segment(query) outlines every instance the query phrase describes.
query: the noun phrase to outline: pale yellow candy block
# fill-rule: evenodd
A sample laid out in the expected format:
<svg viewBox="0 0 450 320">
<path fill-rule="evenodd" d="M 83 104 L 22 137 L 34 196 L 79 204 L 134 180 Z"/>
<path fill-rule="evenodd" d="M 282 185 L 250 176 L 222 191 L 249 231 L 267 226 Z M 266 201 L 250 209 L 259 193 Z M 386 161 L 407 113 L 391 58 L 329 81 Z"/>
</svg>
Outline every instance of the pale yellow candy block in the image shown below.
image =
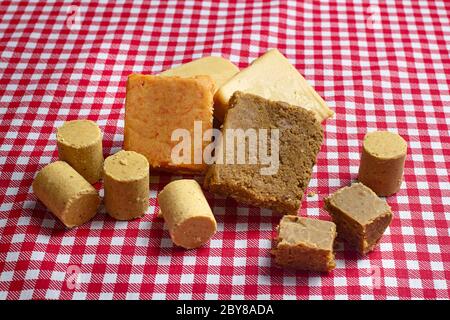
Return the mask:
<svg viewBox="0 0 450 320">
<path fill-rule="evenodd" d="M 244 69 L 234 76 L 217 91 L 214 98 L 215 102 L 215 115 L 217 119 L 223 122 L 228 106 L 229 100 L 233 94 L 237 91 L 254 94 L 273 101 L 281 101 L 313 111 L 320 122 L 332 116 L 335 113 L 330 109 L 322 98 L 286 58 L 276 49 L 272 49 L 253 61 L 251 65 Z"/>
<path fill-rule="evenodd" d="M 208 56 L 187 63 L 162 72 L 160 75 L 165 76 L 193 77 L 200 75 L 207 75 L 211 77 L 215 83 L 216 90 L 237 73 L 239 72 L 239 68 L 225 58 L 213 56 Z"/>
</svg>

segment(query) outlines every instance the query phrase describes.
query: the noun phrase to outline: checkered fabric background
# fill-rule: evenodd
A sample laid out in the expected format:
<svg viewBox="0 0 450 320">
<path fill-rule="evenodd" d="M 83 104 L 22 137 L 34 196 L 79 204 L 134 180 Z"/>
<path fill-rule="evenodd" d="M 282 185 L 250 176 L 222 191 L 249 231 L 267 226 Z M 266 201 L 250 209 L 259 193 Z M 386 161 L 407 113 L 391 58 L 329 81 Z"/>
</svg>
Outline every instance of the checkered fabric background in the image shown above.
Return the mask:
<svg viewBox="0 0 450 320">
<path fill-rule="evenodd" d="M 449 244 L 450 194 L 449 170 L 450 82 L 450 7 L 446 1 L 311 1 L 152 1 L 50 2 L 34 1 L 1 1 L 0 30 L 0 299 L 373 299 L 449 298 L 450 260 Z M 96 121 L 104 132 L 104 154 L 108 155 L 120 150 L 123 140 L 125 84 L 129 73 L 155 73 L 205 55 L 222 55 L 242 68 L 268 49 L 278 47 L 314 86 L 336 112 L 336 116 L 325 123 L 325 140 L 308 190 L 318 194 L 304 199 L 299 215 L 329 220 L 323 208 L 323 197 L 355 180 L 358 168 L 361 141 L 367 130 L 386 129 L 399 132 L 409 143 L 404 185 L 399 193 L 387 199 L 396 215 L 376 251 L 362 258 L 341 246 L 337 249 L 337 268 L 328 274 L 287 271 L 276 267 L 270 257 L 271 239 L 280 216 L 268 210 L 245 206 L 212 194 L 206 194 L 218 221 L 218 232 L 208 245 L 196 250 L 185 251 L 173 246 L 163 222 L 157 216 L 156 196 L 166 183 L 180 176 L 151 172 L 150 208 L 144 218 L 128 222 L 116 222 L 101 211 L 91 222 L 72 230 L 66 230 L 32 194 L 31 183 L 38 169 L 57 159 L 55 129 L 68 119 L 86 118 Z"/>
</svg>

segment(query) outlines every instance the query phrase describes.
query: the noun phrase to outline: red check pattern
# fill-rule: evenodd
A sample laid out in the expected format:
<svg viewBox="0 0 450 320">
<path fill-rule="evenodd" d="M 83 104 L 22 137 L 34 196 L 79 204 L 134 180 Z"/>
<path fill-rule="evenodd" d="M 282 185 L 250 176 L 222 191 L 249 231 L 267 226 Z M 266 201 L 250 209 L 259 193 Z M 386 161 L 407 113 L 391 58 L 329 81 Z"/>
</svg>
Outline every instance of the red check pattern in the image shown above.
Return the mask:
<svg viewBox="0 0 450 320">
<path fill-rule="evenodd" d="M 361 299 L 449 298 L 450 260 L 449 246 L 450 194 L 449 170 L 450 156 L 450 92 L 448 74 L 450 67 L 450 10 L 446 1 L 283 1 L 191 1 L 59 2 L 27 1 L 2 1 L 0 20 L 0 299 Z M 323 208 L 323 197 L 356 179 L 361 141 L 367 130 L 386 129 L 399 132 L 409 143 L 404 185 L 398 194 L 387 199 L 396 216 L 375 251 L 362 259 L 342 246 L 337 250 L 337 268 L 329 274 L 295 272 L 277 268 L 270 257 L 271 238 L 280 217 L 268 210 L 241 205 L 229 199 L 206 194 L 218 221 L 218 232 L 207 246 L 187 252 L 173 246 L 163 222 L 157 216 L 156 195 L 174 176 L 152 172 L 150 206 L 145 218 L 128 222 L 116 222 L 102 211 L 92 221 L 74 230 L 65 230 L 32 194 L 31 183 L 38 169 L 57 159 L 55 129 L 68 119 L 87 118 L 97 122 L 104 132 L 104 151 L 106 156 L 120 150 L 123 141 L 125 82 L 131 72 L 154 73 L 205 55 L 220 55 L 243 67 L 268 49 L 278 47 L 314 86 L 336 112 L 336 116 L 325 123 L 326 136 L 309 188 L 318 194 L 304 199 L 300 215 L 329 220 Z"/>
</svg>

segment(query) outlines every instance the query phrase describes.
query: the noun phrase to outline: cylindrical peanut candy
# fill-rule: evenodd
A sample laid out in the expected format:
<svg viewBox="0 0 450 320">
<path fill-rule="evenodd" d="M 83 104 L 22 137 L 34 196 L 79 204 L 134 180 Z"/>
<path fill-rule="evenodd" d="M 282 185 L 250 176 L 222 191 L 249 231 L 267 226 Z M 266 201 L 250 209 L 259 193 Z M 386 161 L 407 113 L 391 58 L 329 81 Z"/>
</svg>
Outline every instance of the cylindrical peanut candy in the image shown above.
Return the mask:
<svg viewBox="0 0 450 320">
<path fill-rule="evenodd" d="M 187 249 L 197 248 L 206 243 L 214 234 L 217 228 L 217 224 L 210 207 L 203 193 L 199 184 L 194 180 L 185 179 L 171 182 L 159 193 L 158 200 L 162 216 L 167 224 L 171 238 L 175 244 Z"/>
<path fill-rule="evenodd" d="M 131 151 L 124 151 L 122 150 L 106 159 L 104 165 L 104 200 L 107 213 L 114 218 L 118 220 L 130 220 L 144 215 L 148 208 L 149 204 L 149 164 L 146 158 L 141 154 Z"/>
<path fill-rule="evenodd" d="M 397 192 L 400 188 L 403 177 L 404 164 L 407 152 L 407 142 L 398 134 L 386 131 L 376 131 L 366 134 L 364 139 L 358 178 L 358 180 L 371 189 L 379 196 L 388 196 Z"/>
<path fill-rule="evenodd" d="M 90 183 L 94 183 L 101 179 L 102 173 L 103 158 L 102 143 L 102 135 L 98 126 L 95 122 L 88 120 L 74 120 L 63 123 L 65 124 L 57 130 L 57 142 L 59 159 L 68 163 Z"/>
<path fill-rule="evenodd" d="M 37 175 L 32 185 L 34 193 L 63 224 L 70 228 L 81 225 L 94 217 L 97 211 L 100 200 L 97 190 L 66 162 L 61 161 L 57 161 L 44 167 Z"/>
</svg>

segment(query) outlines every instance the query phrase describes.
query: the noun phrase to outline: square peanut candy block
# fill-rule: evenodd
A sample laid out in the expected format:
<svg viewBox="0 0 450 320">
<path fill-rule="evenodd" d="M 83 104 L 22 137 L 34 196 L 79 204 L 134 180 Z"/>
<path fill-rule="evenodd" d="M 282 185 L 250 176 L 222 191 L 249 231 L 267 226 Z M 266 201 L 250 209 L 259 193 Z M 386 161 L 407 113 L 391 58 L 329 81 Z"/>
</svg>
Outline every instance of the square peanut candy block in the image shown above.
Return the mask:
<svg viewBox="0 0 450 320">
<path fill-rule="evenodd" d="M 393 216 L 391 209 L 384 199 L 379 198 L 372 190 L 361 183 L 355 183 L 350 186 L 342 188 L 337 191 L 324 200 L 325 204 L 324 208 L 329 212 L 337 227 L 339 237 L 356 249 L 360 254 L 364 255 L 373 250 L 390 223 Z"/>
<path fill-rule="evenodd" d="M 186 157 L 181 163 L 173 161 L 172 152 L 180 142 L 172 139 L 172 135 L 175 131 L 188 133 L 188 138 L 193 141 L 197 125 L 202 136 L 207 134 L 212 128 L 213 122 L 213 95 L 215 91 L 214 81 L 208 76 L 198 76 L 187 78 L 133 74 L 128 77 L 126 93 L 125 112 L 124 149 L 137 152 L 145 156 L 152 168 L 179 173 L 202 173 L 208 168 L 202 157 L 203 151 L 210 142 L 209 139 L 203 139 L 200 144 L 188 143 L 186 154 L 182 153 Z"/>
<path fill-rule="evenodd" d="M 231 197 L 240 202 L 260 207 L 272 209 L 283 214 L 296 215 L 311 177 L 312 171 L 314 165 L 323 140 L 323 130 L 320 123 L 316 119 L 313 112 L 305 109 L 282 102 L 268 100 L 258 96 L 239 92 L 235 92 L 230 100 L 230 108 L 226 115 L 222 130 L 223 136 L 226 137 L 229 132 L 239 130 L 246 132 L 254 130 L 260 133 L 265 131 L 272 136 L 274 128 L 279 131 L 279 148 L 271 148 L 271 138 L 267 138 L 267 145 L 271 155 L 275 154 L 278 164 L 273 173 L 263 174 L 261 170 L 268 167 L 259 159 L 258 163 L 230 163 L 223 159 L 222 163 L 217 162 L 209 167 L 205 177 L 204 186 L 209 191 Z M 230 146 L 229 140 L 224 139 L 225 143 L 219 144 L 216 154 L 237 154 L 239 145 L 244 145 L 246 150 L 259 149 L 257 154 L 261 157 L 260 146 L 263 142 L 259 135 L 258 147 L 252 146 L 247 140 Z"/>
<path fill-rule="evenodd" d="M 278 234 L 275 247 L 272 251 L 276 264 L 286 267 L 299 270 L 327 272 L 335 268 L 335 264 L 333 246 L 336 235 L 336 225 L 332 222 L 295 216 L 284 216 L 281 220 L 278 229 Z"/>
</svg>

